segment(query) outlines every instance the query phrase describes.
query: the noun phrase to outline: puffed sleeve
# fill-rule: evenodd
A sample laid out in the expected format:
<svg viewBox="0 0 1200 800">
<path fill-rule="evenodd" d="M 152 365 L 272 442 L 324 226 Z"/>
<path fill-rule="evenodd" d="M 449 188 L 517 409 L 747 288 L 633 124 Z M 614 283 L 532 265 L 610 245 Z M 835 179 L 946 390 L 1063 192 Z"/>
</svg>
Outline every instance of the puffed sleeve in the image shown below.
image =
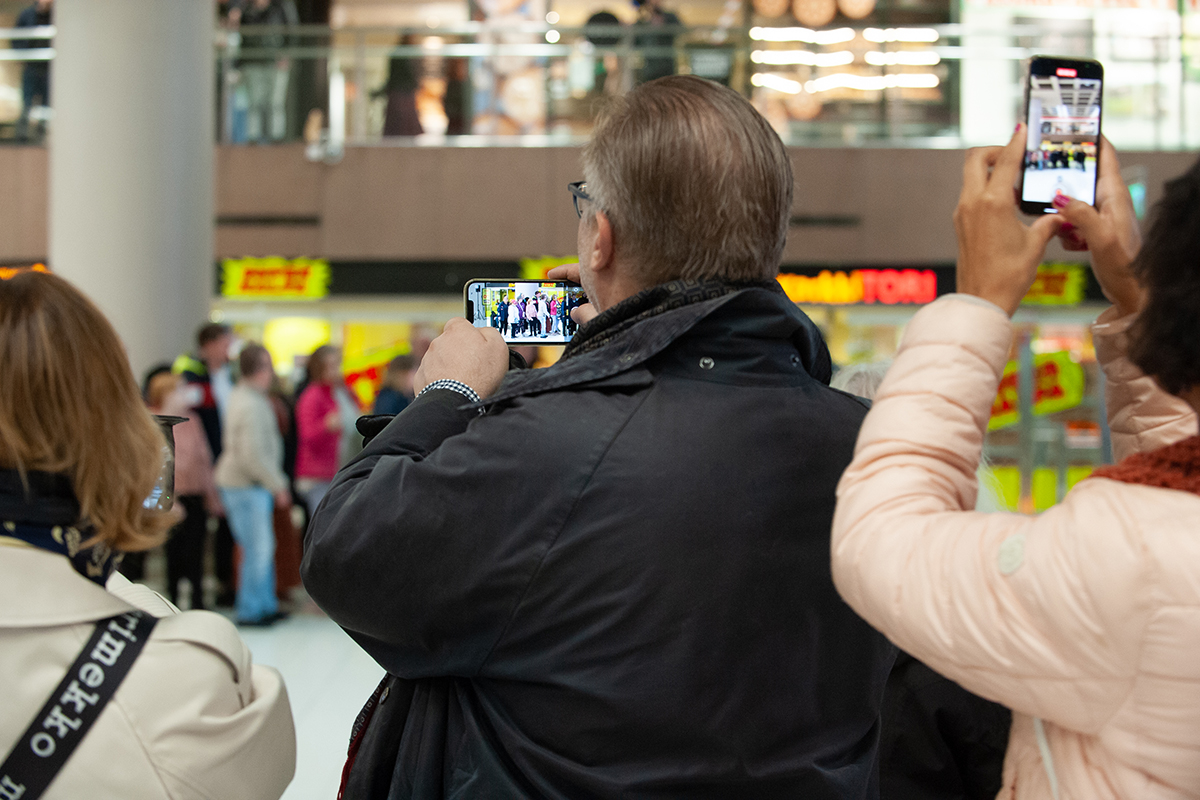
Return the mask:
<svg viewBox="0 0 1200 800">
<path fill-rule="evenodd" d="M 1106 406 L 1115 457 L 1118 461 L 1133 453 L 1144 452 L 1173 443 L 1197 434 L 1197 417 L 1192 408 L 1182 399 L 1168 394 L 1126 357 L 1128 327 L 1135 321 L 1136 315 L 1118 317 L 1114 307 L 1101 314 L 1092 328 L 1097 355 L 1106 377 Z"/>
</svg>

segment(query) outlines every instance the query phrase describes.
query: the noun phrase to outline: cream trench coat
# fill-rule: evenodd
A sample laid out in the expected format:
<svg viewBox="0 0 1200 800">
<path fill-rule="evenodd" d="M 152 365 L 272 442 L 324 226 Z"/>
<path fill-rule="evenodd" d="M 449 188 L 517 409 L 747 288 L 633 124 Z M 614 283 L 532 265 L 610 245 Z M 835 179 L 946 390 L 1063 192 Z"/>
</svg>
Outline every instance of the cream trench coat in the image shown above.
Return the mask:
<svg viewBox="0 0 1200 800">
<path fill-rule="evenodd" d="M 287 693 L 277 671 L 251 663 L 251 654 L 231 623 L 213 612 L 178 612 L 161 597 L 114 574 L 106 590 L 77 574 L 65 557 L 28 547 L 0 545 L 0 739 L 0 759 L 4 758 L 63 677 L 95 628 L 92 622 L 139 607 L 161 618 L 127 677 L 44 795 L 45 800 L 109 799 L 118 800 L 154 800 L 194 798 L 209 800 L 276 800 L 294 776 L 295 736 Z"/>
<path fill-rule="evenodd" d="M 1081 481 L 1059 505 L 1036 516 L 975 513 L 975 472 L 995 391 L 1009 351 L 1013 331 L 1006 315 L 992 303 L 952 294 L 922 309 L 907 327 L 901 347 L 859 435 L 854 459 L 840 482 L 832 543 L 834 583 L 850 606 L 902 648 L 971 691 L 1014 710 L 1000 798 L 1075 800 L 1177 800 L 1200 797 L 1200 495 L 1097 477 Z M 1167 394 L 1125 358 L 1125 331 L 1133 318 L 1115 319 L 1110 308 L 1092 328 L 1096 351 L 1107 378 L 1107 411 L 1116 458 L 1155 449 L 1197 434 L 1197 417 L 1188 404 Z"/>
</svg>

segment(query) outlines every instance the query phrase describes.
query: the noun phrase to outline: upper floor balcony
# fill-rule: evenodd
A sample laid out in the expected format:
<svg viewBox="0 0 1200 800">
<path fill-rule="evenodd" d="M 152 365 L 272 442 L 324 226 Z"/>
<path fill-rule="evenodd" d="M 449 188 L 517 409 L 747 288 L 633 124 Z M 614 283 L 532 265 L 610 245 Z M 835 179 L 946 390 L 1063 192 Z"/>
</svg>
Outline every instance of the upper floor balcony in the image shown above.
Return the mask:
<svg viewBox="0 0 1200 800">
<path fill-rule="evenodd" d="M 1175 150 L 1200 147 L 1200 13 L 1159 0 L 1045 5 L 1022 1 L 876 0 L 710 0 L 689 3 L 656 18 L 624 9 L 590 15 L 591 6 L 575 1 L 473 2 L 404 4 L 407 25 L 379 25 L 347 3 L 336 6 L 332 25 L 249 25 L 224 18 L 214 29 L 217 141 L 229 144 L 306 142 L 312 159 L 337 160 L 348 146 L 571 146 L 584 142 L 605 99 L 662 74 L 689 73 L 720 81 L 747 95 L 790 146 L 954 148 L 1006 140 L 1021 112 L 1023 60 L 1039 53 L 1100 59 L 1106 70 L 1102 124 L 1106 134 L 1120 149 Z M 54 28 L 0 29 L 0 139 L 38 140 L 52 123 L 48 87 L 39 94 L 36 73 L 52 69 Z"/>
</svg>

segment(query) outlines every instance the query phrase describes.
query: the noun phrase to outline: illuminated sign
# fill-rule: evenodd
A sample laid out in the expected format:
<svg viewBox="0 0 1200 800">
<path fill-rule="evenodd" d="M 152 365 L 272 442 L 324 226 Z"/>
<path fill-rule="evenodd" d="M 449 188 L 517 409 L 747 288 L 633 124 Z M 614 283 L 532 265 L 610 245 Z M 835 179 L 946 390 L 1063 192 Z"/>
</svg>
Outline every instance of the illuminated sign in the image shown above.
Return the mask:
<svg viewBox="0 0 1200 800">
<path fill-rule="evenodd" d="M 579 259 L 575 256 L 561 257 L 548 256 L 537 258 L 521 258 L 520 263 L 521 279 L 535 281 L 544 280 L 551 269 L 563 265 L 577 263 Z"/>
<path fill-rule="evenodd" d="M 1068 350 L 1034 355 L 1034 385 L 1033 414 L 1040 415 L 1054 413 L 1078 406 L 1084 398 L 1085 376 L 1082 366 L 1076 362 Z M 992 408 L 988 426 L 988 430 L 995 430 L 1017 423 L 1020 417 L 1018 364 L 1015 360 L 1006 364 Z"/>
<path fill-rule="evenodd" d="M 790 299 L 797 303 L 816 304 L 923 304 L 932 302 L 937 296 L 937 276 L 934 270 L 898 269 L 861 269 L 847 272 L 825 270 L 814 276 L 780 273 L 778 280 Z"/>
<path fill-rule="evenodd" d="M 411 340 L 413 335 L 413 327 L 407 323 L 381 322 L 347 322 L 343 328 L 343 372 L 345 380 L 363 408 L 371 408 L 384 378 L 389 362 L 397 356 L 412 352 Z"/>
<path fill-rule="evenodd" d="M 777 278 L 788 297 L 796 303 L 837 305 L 856 304 L 912 305 L 929 303 L 936 299 L 938 292 L 937 273 L 931 269 L 858 269 L 847 271 L 824 270 L 812 276 L 780 272 Z M 565 264 L 577 263 L 576 257 L 544 257 L 521 259 L 521 273 L 524 280 L 543 280 L 550 269 Z"/>
<path fill-rule="evenodd" d="M 1056 75 L 1059 77 L 1073 78 L 1077 77 L 1077 70 L 1070 68 L 1063 68 L 1061 67 L 1056 69 Z"/>
<path fill-rule="evenodd" d="M 328 262 L 322 259 L 268 257 L 261 258 L 223 259 L 222 264 L 222 295 L 228 298 L 266 300 L 315 300 L 328 295 L 330 272 Z"/>
<path fill-rule="evenodd" d="M 397 356 L 411 352 L 411 345 L 407 341 L 385 348 L 344 359 L 343 365 L 344 379 L 359 401 L 361 407 L 370 409 L 379 390 L 389 362 Z"/>
<path fill-rule="evenodd" d="M 1035 279 L 1029 291 L 1022 300 L 1022 304 L 1047 305 L 1079 305 L 1085 298 L 1085 291 L 1087 284 L 1086 267 L 1080 264 L 1058 263 L 1049 263 L 1040 265 Z"/>
<path fill-rule="evenodd" d="M 38 272 L 48 272 L 50 271 L 45 264 L 37 263 L 27 267 L 0 267 L 0 280 L 6 280 L 11 278 L 20 273 L 29 271 Z"/>
</svg>

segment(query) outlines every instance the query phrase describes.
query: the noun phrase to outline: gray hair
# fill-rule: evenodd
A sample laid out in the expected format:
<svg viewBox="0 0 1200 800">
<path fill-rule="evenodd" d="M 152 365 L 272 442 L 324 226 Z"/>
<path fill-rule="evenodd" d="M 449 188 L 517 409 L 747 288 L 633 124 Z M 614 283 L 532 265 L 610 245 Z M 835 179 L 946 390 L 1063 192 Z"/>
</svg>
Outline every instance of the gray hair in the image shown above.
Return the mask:
<svg viewBox="0 0 1200 800">
<path fill-rule="evenodd" d="M 840 368 L 830 381 L 830 387 L 868 399 L 874 398 L 886 374 L 892 363 L 891 359 L 880 361 L 850 365 Z"/>
<path fill-rule="evenodd" d="M 871 400 L 874 399 L 883 380 L 893 361 L 889 359 L 880 361 L 851 365 L 841 368 L 829 383 L 831 387 Z M 976 470 L 976 477 L 978 489 L 975 510 L 987 512 L 1003 511 L 1007 509 L 1003 500 L 1000 485 L 992 470 L 990 460 L 982 454 Z"/>
<path fill-rule="evenodd" d="M 582 155 L 587 191 L 608 218 L 614 231 L 614 253 L 629 264 L 634 278 L 647 287 L 677 278 L 720 278 L 736 281 L 762 281 L 775 279 L 786 240 L 793 195 L 793 177 L 789 157 L 778 135 L 745 98 L 725 86 L 692 76 L 670 76 L 641 85 L 623 97 L 615 99 L 603 115 Z"/>
</svg>

